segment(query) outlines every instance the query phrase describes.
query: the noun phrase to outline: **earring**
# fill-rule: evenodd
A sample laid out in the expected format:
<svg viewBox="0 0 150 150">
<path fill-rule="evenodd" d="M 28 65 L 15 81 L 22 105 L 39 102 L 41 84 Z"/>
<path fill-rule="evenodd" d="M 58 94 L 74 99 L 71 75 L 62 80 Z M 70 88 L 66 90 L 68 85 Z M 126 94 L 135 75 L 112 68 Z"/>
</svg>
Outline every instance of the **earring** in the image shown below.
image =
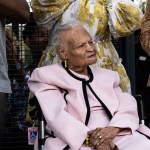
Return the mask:
<svg viewBox="0 0 150 150">
<path fill-rule="evenodd" d="M 64 62 L 65 64 L 65 68 L 67 68 L 67 60 L 65 58 Z"/>
</svg>

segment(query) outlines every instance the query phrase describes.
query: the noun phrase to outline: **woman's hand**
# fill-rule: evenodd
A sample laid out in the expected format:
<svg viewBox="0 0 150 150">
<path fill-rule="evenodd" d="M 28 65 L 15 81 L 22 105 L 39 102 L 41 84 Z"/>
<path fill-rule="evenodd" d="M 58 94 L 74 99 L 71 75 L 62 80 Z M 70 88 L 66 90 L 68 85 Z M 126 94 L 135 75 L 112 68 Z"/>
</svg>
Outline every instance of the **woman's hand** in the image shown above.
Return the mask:
<svg viewBox="0 0 150 150">
<path fill-rule="evenodd" d="M 112 127 L 107 127 L 105 128 L 97 128 L 94 130 L 89 131 L 88 133 L 90 137 L 90 142 L 91 146 L 95 148 L 97 146 L 98 146 L 105 143 L 104 142 L 104 141 L 113 139 L 120 131 L 121 130 L 120 128 Z"/>
<path fill-rule="evenodd" d="M 94 148 L 97 150 L 116 150 L 116 147 L 112 140 L 113 139 L 106 139 L 104 142 L 99 145 L 98 145 Z"/>
</svg>

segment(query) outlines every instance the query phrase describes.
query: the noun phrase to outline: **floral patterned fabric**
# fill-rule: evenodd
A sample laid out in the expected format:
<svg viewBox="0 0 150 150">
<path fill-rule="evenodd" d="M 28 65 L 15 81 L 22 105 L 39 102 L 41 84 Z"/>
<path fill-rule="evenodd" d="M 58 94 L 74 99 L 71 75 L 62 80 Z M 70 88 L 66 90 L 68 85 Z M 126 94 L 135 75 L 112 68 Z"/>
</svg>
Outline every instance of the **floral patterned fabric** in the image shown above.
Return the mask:
<svg viewBox="0 0 150 150">
<path fill-rule="evenodd" d="M 147 3 L 146 11 L 142 21 L 141 28 L 141 44 L 143 48 L 148 54 L 150 57 L 150 0 L 148 0 Z"/>
</svg>

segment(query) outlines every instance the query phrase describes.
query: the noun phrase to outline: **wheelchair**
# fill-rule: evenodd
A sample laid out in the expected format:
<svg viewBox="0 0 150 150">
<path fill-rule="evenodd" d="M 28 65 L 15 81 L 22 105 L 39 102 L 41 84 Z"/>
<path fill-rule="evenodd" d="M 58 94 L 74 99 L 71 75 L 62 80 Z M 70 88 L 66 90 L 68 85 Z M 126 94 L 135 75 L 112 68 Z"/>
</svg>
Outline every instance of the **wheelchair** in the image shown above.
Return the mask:
<svg viewBox="0 0 150 150">
<path fill-rule="evenodd" d="M 39 105 L 38 106 L 38 119 L 39 123 L 38 128 L 38 148 L 39 150 L 43 150 L 44 145 L 45 141 L 45 136 L 46 136 L 45 132 L 45 128 L 46 122 L 44 118 L 44 116 Z M 141 95 L 133 95 L 137 102 L 138 110 L 138 112 L 140 120 L 139 124 L 145 124 L 145 119 L 144 108 L 143 99 Z M 35 98 L 36 100 L 36 97 Z"/>
</svg>

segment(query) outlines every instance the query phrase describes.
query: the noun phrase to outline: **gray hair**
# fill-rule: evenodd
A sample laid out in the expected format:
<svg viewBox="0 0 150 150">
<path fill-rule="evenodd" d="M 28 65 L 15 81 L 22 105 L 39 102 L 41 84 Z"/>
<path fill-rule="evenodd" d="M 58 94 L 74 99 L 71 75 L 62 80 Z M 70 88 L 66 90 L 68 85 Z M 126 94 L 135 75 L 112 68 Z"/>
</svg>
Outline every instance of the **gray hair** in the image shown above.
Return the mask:
<svg viewBox="0 0 150 150">
<path fill-rule="evenodd" d="M 62 33 L 71 29 L 75 27 L 84 28 L 82 25 L 77 22 L 73 22 L 69 23 L 66 24 L 62 25 L 61 25 L 57 28 L 52 37 L 51 44 L 52 42 L 52 45 L 55 49 L 58 55 L 58 51 L 61 46 L 62 46 L 61 39 Z"/>
</svg>

